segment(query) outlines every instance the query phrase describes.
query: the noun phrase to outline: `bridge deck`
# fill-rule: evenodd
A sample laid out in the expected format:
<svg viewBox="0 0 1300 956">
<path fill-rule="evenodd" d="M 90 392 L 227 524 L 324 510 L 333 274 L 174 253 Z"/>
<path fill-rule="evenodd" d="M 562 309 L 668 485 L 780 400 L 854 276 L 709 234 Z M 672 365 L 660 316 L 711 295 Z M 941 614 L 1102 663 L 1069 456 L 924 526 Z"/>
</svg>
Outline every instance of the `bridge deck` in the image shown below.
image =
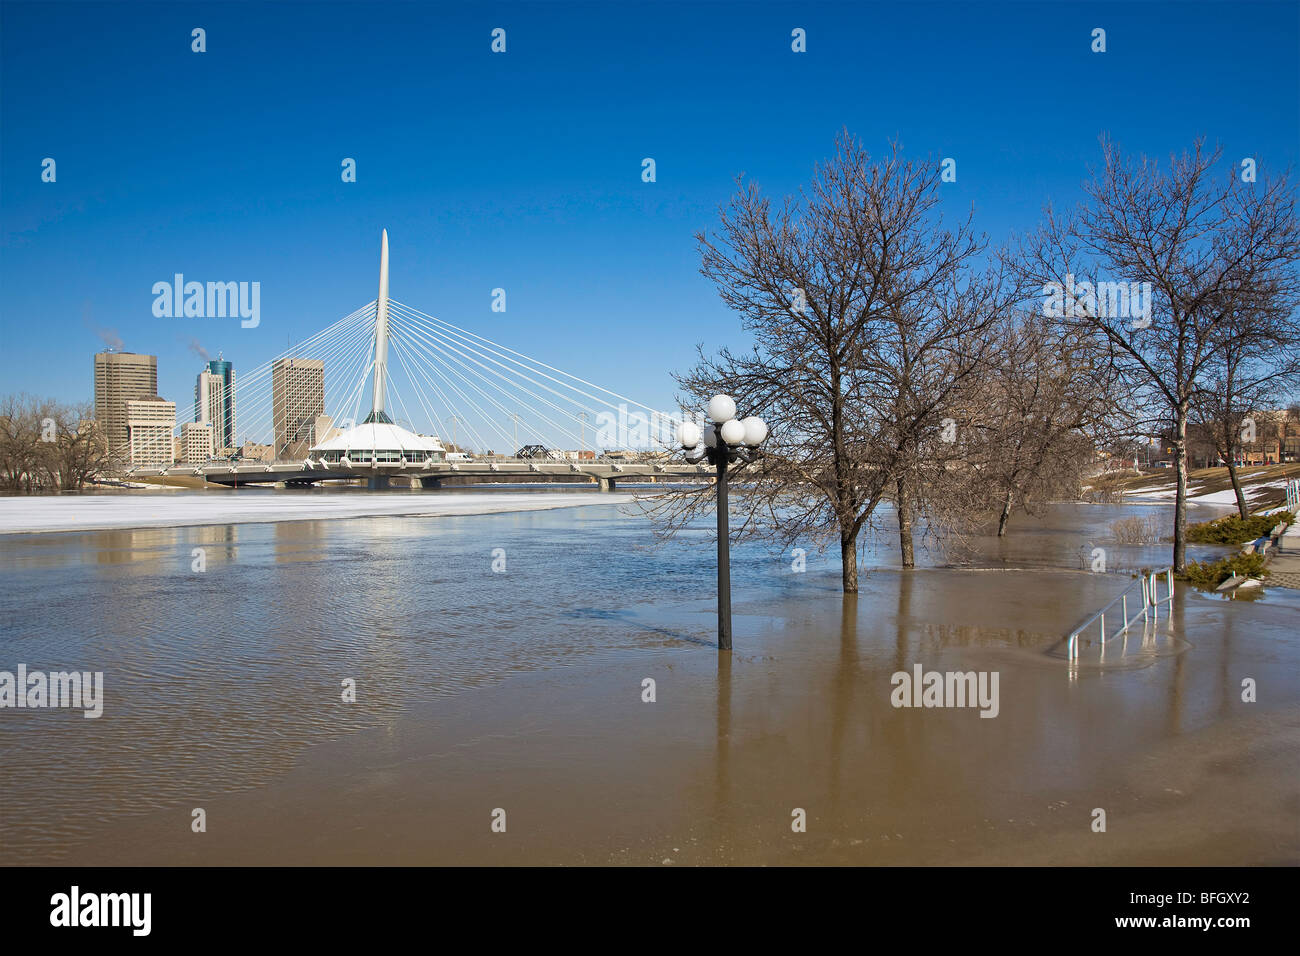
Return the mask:
<svg viewBox="0 0 1300 956">
<path fill-rule="evenodd" d="M 623 462 L 604 461 L 593 462 L 504 460 L 475 462 L 441 462 L 430 464 L 340 466 L 336 464 L 274 463 L 204 466 L 176 465 L 169 468 L 135 468 L 126 475 L 129 480 L 159 477 L 201 477 L 210 482 L 225 484 L 241 484 L 282 482 L 307 483 L 330 480 L 388 478 L 403 476 L 420 479 L 467 478 L 490 480 L 495 478 L 533 476 L 540 480 L 553 477 L 584 476 L 602 483 L 642 479 L 691 478 L 701 479 L 713 476 L 709 466 L 678 463 Z"/>
</svg>

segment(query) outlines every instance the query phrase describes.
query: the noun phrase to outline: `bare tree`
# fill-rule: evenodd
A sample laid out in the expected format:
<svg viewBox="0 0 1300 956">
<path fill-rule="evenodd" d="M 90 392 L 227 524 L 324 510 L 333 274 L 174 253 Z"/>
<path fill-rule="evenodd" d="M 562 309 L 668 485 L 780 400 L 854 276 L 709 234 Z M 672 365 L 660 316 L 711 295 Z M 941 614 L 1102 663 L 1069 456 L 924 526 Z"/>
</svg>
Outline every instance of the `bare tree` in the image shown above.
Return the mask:
<svg viewBox="0 0 1300 956">
<path fill-rule="evenodd" d="M 1036 503 L 1078 494 L 1097 447 L 1125 430 L 1126 423 L 1116 420 L 1116 378 L 1103 351 L 1089 335 L 1029 313 L 1019 313 L 1000 322 L 996 330 L 1003 347 L 979 383 L 978 417 L 974 424 L 975 441 L 966 454 L 980 477 L 979 491 L 998 515 L 998 537 L 1005 536 L 1010 516 L 1017 510 L 1033 514 Z"/>
<path fill-rule="evenodd" d="M 967 270 L 956 266 L 922 292 L 887 310 L 862 353 L 859 371 L 854 375 L 851 398 L 867 411 L 874 434 L 867 451 L 892 477 L 892 498 L 895 506 L 901 565 L 906 568 L 915 566 L 914 533 L 922 520 L 930 531 L 948 535 L 961 527 L 973 515 L 970 467 L 960 433 L 970 425 L 970 410 L 977 405 L 982 376 L 1001 346 L 992 332 L 1008 310 L 1011 297 L 996 274 L 972 280 Z"/>
<path fill-rule="evenodd" d="M 56 406 L 53 414 L 55 437 L 47 454 L 47 469 L 53 486 L 64 491 L 81 490 L 90 478 L 109 469 L 113 461 L 104 434 L 92 417 L 92 407 L 87 403 L 75 406 Z"/>
<path fill-rule="evenodd" d="M 940 172 L 937 162 L 903 160 L 898 147 L 876 162 L 846 131 L 838 138 L 834 158 L 817 167 L 810 186 L 776 206 L 740 177 L 737 193 L 721 211 L 719 232 L 699 235 L 702 269 L 754 338 L 753 353 L 738 355 L 725 349 L 677 379 L 693 403 L 720 391 L 732 394 L 741 408 L 764 417 L 772 429 L 763 458 L 736 471 L 755 507 L 735 526 L 737 538 L 759 534 L 782 543 L 839 541 L 844 591 L 858 591 L 857 542 L 883 499 L 900 498 L 900 540 L 910 541 L 911 501 L 924 505 L 924 486 L 912 490 L 925 473 L 920 454 L 982 359 L 980 332 L 996 320 L 1009 298 L 996 271 L 977 275 L 972 261 L 985 247 L 967 219 L 948 228 L 938 213 Z M 708 494 L 684 494 L 660 501 L 654 509 L 668 535 L 712 504 Z"/>
<path fill-rule="evenodd" d="M 1192 404 L 1223 340 L 1222 325 L 1231 307 L 1255 304 L 1266 288 L 1292 302 L 1296 292 L 1295 264 L 1300 260 L 1300 232 L 1295 199 L 1286 176 L 1247 183 L 1219 165 L 1221 150 L 1208 153 L 1199 139 L 1191 152 L 1172 158 L 1167 169 L 1144 157 L 1134 161 L 1103 137 L 1103 165 L 1084 186 L 1085 199 L 1077 211 L 1058 220 L 1049 206 L 1045 225 L 1024 245 L 1025 276 L 1039 282 L 1062 309 L 1062 320 L 1094 333 L 1108 347 L 1113 364 L 1131 385 L 1134 408 L 1146 406 L 1150 419 L 1171 425 L 1177 482 L 1172 562 L 1177 572 L 1185 569 L 1187 481 L 1187 430 Z"/>
<path fill-rule="evenodd" d="M 1277 426 L 1263 414 L 1300 382 L 1300 315 L 1292 304 L 1273 296 L 1254 307 L 1229 302 L 1218 326 L 1218 345 L 1200 390 L 1193 396 L 1190 419 L 1226 466 L 1235 495 L 1240 516 L 1245 519 L 1250 513 L 1237 468 L 1238 451 Z"/>
<path fill-rule="evenodd" d="M 12 494 L 29 493 L 36 491 L 43 479 L 46 470 L 44 464 L 49 451 L 42 441 L 43 423 L 52 416 L 53 402 L 26 395 L 8 395 L 0 405 L 0 484 L 5 492 Z"/>
</svg>

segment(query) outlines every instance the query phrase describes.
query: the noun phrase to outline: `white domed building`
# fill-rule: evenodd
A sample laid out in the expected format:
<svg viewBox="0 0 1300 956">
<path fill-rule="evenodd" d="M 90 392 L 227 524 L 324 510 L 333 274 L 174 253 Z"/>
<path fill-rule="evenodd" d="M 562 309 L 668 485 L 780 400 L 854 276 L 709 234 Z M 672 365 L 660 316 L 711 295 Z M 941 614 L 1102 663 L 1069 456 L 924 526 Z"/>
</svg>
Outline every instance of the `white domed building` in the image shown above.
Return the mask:
<svg viewBox="0 0 1300 956">
<path fill-rule="evenodd" d="M 427 465 L 445 460 L 445 448 L 437 437 L 418 435 L 387 420 L 371 420 L 372 416 L 366 422 L 348 429 L 312 448 L 309 453 L 310 458 L 322 464 L 339 467 L 376 465 L 401 467 Z"/>
</svg>

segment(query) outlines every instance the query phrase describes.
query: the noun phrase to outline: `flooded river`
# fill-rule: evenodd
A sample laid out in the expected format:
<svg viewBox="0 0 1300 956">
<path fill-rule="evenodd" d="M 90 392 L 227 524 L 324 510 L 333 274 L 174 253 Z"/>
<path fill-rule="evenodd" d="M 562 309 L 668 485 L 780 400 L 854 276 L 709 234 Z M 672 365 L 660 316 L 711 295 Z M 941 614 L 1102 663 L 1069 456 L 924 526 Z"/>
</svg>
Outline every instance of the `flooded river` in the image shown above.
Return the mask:
<svg viewBox="0 0 1300 956">
<path fill-rule="evenodd" d="M 1006 540 L 976 539 L 959 555 L 918 552 L 919 569 L 899 572 L 889 534 L 867 549 L 861 594 L 841 596 L 836 557 L 809 549 L 800 573 L 794 555 L 751 544 L 734 548 L 735 655 L 720 659 L 715 648 L 714 555 L 703 527 L 657 549 L 645 519 L 594 495 L 590 506 L 522 513 L 387 517 L 0 536 L 0 670 L 104 672 L 103 715 L 93 720 L 72 709 L 0 710 L 0 858 L 6 863 L 929 863 L 1296 863 L 1300 774 L 1300 592 L 1270 587 L 1254 602 L 1179 592 L 1172 617 L 1099 663 L 1087 654 L 1075 670 L 1059 654 L 1060 637 L 1126 586 L 1127 569 L 1168 562 L 1168 544 L 1119 546 L 1109 529 L 1117 516 L 1168 514 L 1167 506 L 1056 505 L 1043 519 L 1020 519 Z M 996 716 L 973 706 L 896 706 L 898 679 L 919 672 L 997 674 Z M 1107 573 L 1089 571 L 1095 548 L 1106 549 Z M 1243 680 L 1255 682 L 1255 702 L 1243 702 Z"/>
</svg>

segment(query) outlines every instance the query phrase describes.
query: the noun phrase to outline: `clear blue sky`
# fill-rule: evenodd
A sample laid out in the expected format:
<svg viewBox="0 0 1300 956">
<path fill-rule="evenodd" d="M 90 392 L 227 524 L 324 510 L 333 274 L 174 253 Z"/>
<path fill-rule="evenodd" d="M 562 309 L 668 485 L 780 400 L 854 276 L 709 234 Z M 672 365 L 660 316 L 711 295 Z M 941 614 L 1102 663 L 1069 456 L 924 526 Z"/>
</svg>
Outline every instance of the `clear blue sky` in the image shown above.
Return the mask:
<svg viewBox="0 0 1300 956">
<path fill-rule="evenodd" d="M 1165 156 L 1205 134 L 1234 159 L 1253 155 L 1265 169 L 1295 165 L 1300 154 L 1300 7 L 1295 3 L 1134 3 L 578 4 L 234 3 L 24 4 L 2 3 L 0 393 L 25 391 L 72 401 L 92 397 L 91 355 L 103 346 L 96 329 L 114 329 L 128 350 L 158 354 L 160 393 L 187 407 L 200 361 L 188 346 L 192 338 L 246 370 L 375 297 L 379 230 L 391 233 L 393 297 L 653 405 L 669 408 L 672 372 L 690 365 L 694 345 L 744 344 L 739 324 L 701 275 L 693 234 L 709 226 L 742 170 L 775 195 L 796 189 L 845 126 L 876 152 L 897 136 L 910 154 L 955 157 L 959 182 L 946 188 L 955 215 L 974 205 L 978 225 L 996 242 L 1035 224 L 1044 201 L 1072 202 L 1105 130 L 1127 149 Z M 191 279 L 260 281 L 261 327 L 241 330 L 237 319 L 155 319 L 151 286 L 179 271 Z M 489 52 L 493 27 L 507 29 L 508 53 Z M 1093 27 L 1107 29 L 1108 53 L 1089 52 Z M 190 29 L 206 28 L 208 52 L 191 53 Z M 340 182 L 342 158 L 358 161 L 358 183 Z M 492 288 L 507 289 L 508 312 L 490 311 Z M 57 160 L 57 183 L 41 183 L 41 160 Z M 807 54 L 789 49 L 794 27 L 807 30 Z M 657 183 L 641 182 L 642 157 L 657 161 Z"/>
</svg>

